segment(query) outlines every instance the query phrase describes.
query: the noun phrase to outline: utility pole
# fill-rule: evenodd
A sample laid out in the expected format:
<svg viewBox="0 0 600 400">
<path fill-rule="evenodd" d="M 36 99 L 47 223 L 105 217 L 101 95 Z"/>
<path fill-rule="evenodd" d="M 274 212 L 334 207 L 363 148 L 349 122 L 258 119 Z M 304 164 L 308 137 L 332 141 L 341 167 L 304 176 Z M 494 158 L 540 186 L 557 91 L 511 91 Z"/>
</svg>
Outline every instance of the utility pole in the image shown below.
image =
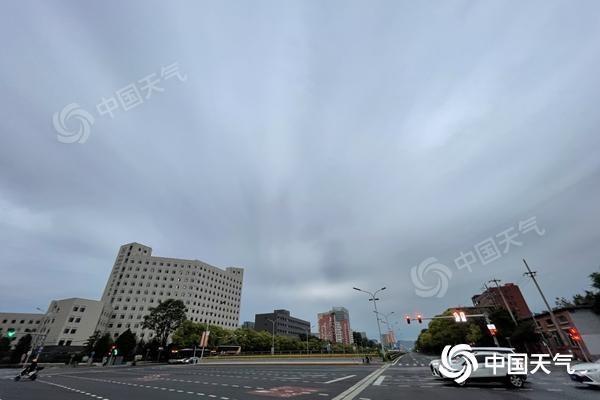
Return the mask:
<svg viewBox="0 0 600 400">
<path fill-rule="evenodd" d="M 376 298 L 377 293 L 386 289 L 386 287 L 384 287 L 378 290 L 373 293 L 361 289 L 356 287 L 353 287 L 354 290 L 360 291 L 366 293 L 370 296 L 369 301 L 373 301 L 374 309 L 376 316 L 379 335 L 380 344 L 382 355 L 382 359 L 385 360 L 385 350 L 381 336 L 382 336 L 381 331 L 379 314 L 377 309 L 376 302 L 380 298 Z"/>
<path fill-rule="evenodd" d="M 483 316 L 485 319 L 487 325 L 490 325 L 491 323 L 491 322 L 487 313 L 488 312 L 484 312 L 483 315 Z M 494 342 L 496 346 L 496 347 L 500 347 L 498 339 L 496 336 L 497 335 L 492 335 Z"/>
<path fill-rule="evenodd" d="M 515 325 L 516 326 L 518 326 L 518 323 L 506 299 L 499 284 L 501 281 L 495 278 L 489 281 L 491 284 L 492 282 L 496 284 L 497 289 L 500 294 L 502 300 L 509 314 Z"/>
<path fill-rule="evenodd" d="M 565 337 L 564 333 L 560 327 L 554 314 L 535 277 L 538 271 L 533 271 L 532 272 L 525 259 L 522 259 L 528 272 L 524 273 L 524 276 L 530 277 L 533 281 L 545 304 L 548 311 L 553 324 L 556 328 L 559 337 L 561 342 L 562 342 L 563 346 L 568 347 L 568 342 Z"/>
<path fill-rule="evenodd" d="M 499 306 L 498 305 L 495 298 L 490 291 L 489 288 L 486 283 L 484 283 L 482 288 L 480 289 L 484 291 L 483 292 L 482 295 L 486 297 L 484 298 L 490 298 L 495 307 Z"/>
</svg>

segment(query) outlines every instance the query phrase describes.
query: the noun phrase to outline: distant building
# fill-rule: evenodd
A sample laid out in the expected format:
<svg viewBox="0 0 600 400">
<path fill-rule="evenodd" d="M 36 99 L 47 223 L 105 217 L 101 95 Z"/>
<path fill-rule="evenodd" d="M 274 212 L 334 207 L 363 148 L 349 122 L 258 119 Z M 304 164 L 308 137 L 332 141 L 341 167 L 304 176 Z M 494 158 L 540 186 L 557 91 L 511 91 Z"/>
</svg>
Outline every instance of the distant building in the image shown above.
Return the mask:
<svg viewBox="0 0 600 400">
<path fill-rule="evenodd" d="M 600 315 L 594 313 L 590 306 L 574 306 L 570 307 L 557 308 L 553 311 L 560 328 L 563 332 L 565 337 L 569 342 L 566 349 L 560 345 L 561 342 L 556 328 L 548 312 L 541 313 L 535 315 L 536 322 L 548 344 L 554 352 L 572 352 L 579 360 L 595 360 L 600 358 Z"/>
<path fill-rule="evenodd" d="M 5 336 L 9 329 L 14 329 L 15 333 L 14 339 L 12 343 L 14 345 L 24 336 L 28 334 L 37 335 L 40 327 L 40 324 L 45 314 L 40 313 L 18 313 L 0 312 L 0 337 Z"/>
<path fill-rule="evenodd" d="M 394 347 L 396 344 L 397 340 L 394 332 L 393 331 L 389 331 L 386 333 L 381 335 L 381 340 L 384 345 L 385 346 Z"/>
<path fill-rule="evenodd" d="M 275 334 L 289 336 L 302 336 L 310 333 L 310 322 L 290 316 L 290 311 L 282 309 L 278 309 L 272 313 L 256 314 L 255 316 L 254 329 L 257 331 L 265 331 L 272 332 L 274 327 Z M 275 327 L 271 321 L 274 321 Z"/>
<path fill-rule="evenodd" d="M 353 338 L 350 324 L 349 313 L 347 309 L 343 307 L 333 307 L 332 310 L 318 314 L 319 335 L 320 339 L 328 341 L 332 343 L 349 344 L 353 344 Z"/>
<path fill-rule="evenodd" d="M 244 321 L 241 327 L 244 329 L 248 329 L 253 330 L 255 329 L 255 322 L 249 321 Z"/>
<path fill-rule="evenodd" d="M 532 314 L 518 286 L 512 283 L 507 283 L 498 287 L 488 287 L 483 293 L 473 296 L 472 299 L 473 305 L 477 307 L 494 307 L 506 309 L 506 306 L 502 297 L 503 296 L 516 319 L 520 319 L 531 318 Z"/>
<path fill-rule="evenodd" d="M 32 347 L 36 348 L 40 346 L 79 347 L 83 346 L 89 337 L 96 331 L 104 332 L 111 314 L 111 308 L 101 301 L 78 298 L 69 298 L 71 299 L 53 300 L 50 304 L 46 313 L 40 314 L 0 313 L 0 332 L 5 332 L 12 328 L 16 331 L 14 344 L 22 337 L 28 334 L 32 334 Z"/>
</svg>

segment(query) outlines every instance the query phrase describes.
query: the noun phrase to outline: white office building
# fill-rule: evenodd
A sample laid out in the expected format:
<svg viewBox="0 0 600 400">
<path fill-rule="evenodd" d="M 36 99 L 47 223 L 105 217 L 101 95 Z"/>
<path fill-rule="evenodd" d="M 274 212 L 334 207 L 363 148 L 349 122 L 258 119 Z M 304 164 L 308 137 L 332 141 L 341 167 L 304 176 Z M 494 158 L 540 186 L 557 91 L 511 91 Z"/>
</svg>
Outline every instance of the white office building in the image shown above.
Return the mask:
<svg viewBox="0 0 600 400">
<path fill-rule="evenodd" d="M 50 304 L 46 313 L 43 317 L 40 332 L 44 335 L 38 340 L 45 346 L 83 346 L 89 337 L 96 331 L 102 332 L 105 331 L 111 312 L 110 306 L 102 301 L 78 298 L 68 298 L 70 299 L 53 300 Z M 34 343 L 37 341 L 34 336 Z"/>
<path fill-rule="evenodd" d="M 187 318 L 195 322 L 207 323 L 230 329 L 236 328 L 239 324 L 240 306 L 244 269 L 231 267 L 221 269 L 198 260 L 191 260 L 153 256 L 151 247 L 136 243 L 130 243 L 120 247 L 101 300 L 112 308 L 112 313 L 105 329 L 115 338 L 128 328 L 136 334 L 138 339 L 150 340 L 153 336 L 153 332 L 142 329 L 143 317 L 149 313 L 149 309 L 158 305 L 160 301 L 170 299 L 181 300 L 187 308 Z"/>
<path fill-rule="evenodd" d="M 106 328 L 109 319 L 112 313 L 109 306 L 100 301 L 80 298 L 68 298 L 70 299 L 52 300 L 45 314 L 39 313 L 0 313 L 0 334 L 6 334 L 10 328 L 15 330 L 15 338 L 11 345 L 16 345 L 19 339 L 28 334 L 32 336 L 32 344 L 34 348 L 41 346 L 82 346 L 95 331 L 103 332 Z"/>
</svg>

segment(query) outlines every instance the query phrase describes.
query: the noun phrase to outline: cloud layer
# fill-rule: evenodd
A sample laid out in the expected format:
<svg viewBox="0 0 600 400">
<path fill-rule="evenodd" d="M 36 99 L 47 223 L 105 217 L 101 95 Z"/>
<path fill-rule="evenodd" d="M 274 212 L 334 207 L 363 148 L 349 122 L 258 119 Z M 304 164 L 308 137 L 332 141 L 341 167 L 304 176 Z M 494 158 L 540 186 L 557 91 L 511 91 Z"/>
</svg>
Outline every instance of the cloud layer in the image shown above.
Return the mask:
<svg viewBox="0 0 600 400">
<path fill-rule="evenodd" d="M 588 275 L 600 266 L 599 240 L 600 160 L 599 112 L 600 8 L 597 2 L 446 2 L 435 5 L 410 2 L 208 2 L 105 2 L 93 5 L 74 1 L 47 3 L 23 1 L 11 4 L 1 18 L 0 33 L 6 38 L 0 63 L 0 275 L 0 310 L 30 311 L 60 297 L 100 297 L 119 245 L 133 240 L 152 246 L 156 255 L 201 259 L 214 265 L 246 267 L 242 319 L 252 321 L 254 314 L 282 307 L 315 323 L 317 313 L 338 305 L 349 307 L 353 328 L 375 336 L 375 319 L 366 298 L 351 287 L 370 289 L 387 286 L 380 303 L 383 312 L 432 314 L 454 305 L 467 304 L 483 283 L 494 277 L 520 284 L 533 310 L 542 309 L 538 295 L 522 276 L 524 256 L 537 270 L 548 297 L 568 296 L 588 288 Z M 522 236 L 523 244 L 489 265 L 474 265 L 472 272 L 456 269 L 452 260 L 478 243 L 533 215 L 547 233 L 541 237 L 531 233 Z M 129 111 L 117 110 L 113 118 L 96 113 L 99 100 L 177 61 L 187 80 L 163 80 L 163 90 Z M 63 144 L 57 140 L 51 116 L 74 101 L 96 118 L 86 144 Z M 431 256 L 454 270 L 443 299 L 416 296 L 409 269 Z M 398 337 L 415 338 L 419 327 L 402 325 Z"/>
</svg>

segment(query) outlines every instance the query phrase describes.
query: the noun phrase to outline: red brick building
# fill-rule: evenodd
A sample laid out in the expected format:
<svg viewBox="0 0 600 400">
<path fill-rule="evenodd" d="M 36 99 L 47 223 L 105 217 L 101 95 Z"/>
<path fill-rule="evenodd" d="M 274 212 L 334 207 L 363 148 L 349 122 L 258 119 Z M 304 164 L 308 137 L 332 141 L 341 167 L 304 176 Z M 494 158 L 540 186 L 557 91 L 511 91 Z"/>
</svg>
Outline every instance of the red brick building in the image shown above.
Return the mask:
<svg viewBox="0 0 600 400">
<path fill-rule="evenodd" d="M 516 319 L 522 319 L 531 318 L 532 314 L 518 286 L 512 283 L 507 283 L 499 287 L 490 287 L 482 293 L 472 297 L 473 304 L 477 307 L 494 307 L 507 309 L 501 295 L 503 295 L 509 307 Z"/>
<path fill-rule="evenodd" d="M 349 320 L 349 314 L 347 309 L 342 307 L 333 307 L 333 309 L 327 312 L 318 314 L 319 335 L 320 339 L 328 341 L 332 343 L 349 344 L 353 344 L 353 338 Z"/>
<path fill-rule="evenodd" d="M 552 320 L 548 312 L 536 314 L 535 319 L 540 330 L 553 353 L 572 353 L 578 360 L 597 360 L 600 356 L 600 315 L 594 313 L 590 306 L 573 306 L 554 309 L 553 312 L 559 326 L 568 342 L 567 347 L 562 346 L 557 329 Z"/>
</svg>

